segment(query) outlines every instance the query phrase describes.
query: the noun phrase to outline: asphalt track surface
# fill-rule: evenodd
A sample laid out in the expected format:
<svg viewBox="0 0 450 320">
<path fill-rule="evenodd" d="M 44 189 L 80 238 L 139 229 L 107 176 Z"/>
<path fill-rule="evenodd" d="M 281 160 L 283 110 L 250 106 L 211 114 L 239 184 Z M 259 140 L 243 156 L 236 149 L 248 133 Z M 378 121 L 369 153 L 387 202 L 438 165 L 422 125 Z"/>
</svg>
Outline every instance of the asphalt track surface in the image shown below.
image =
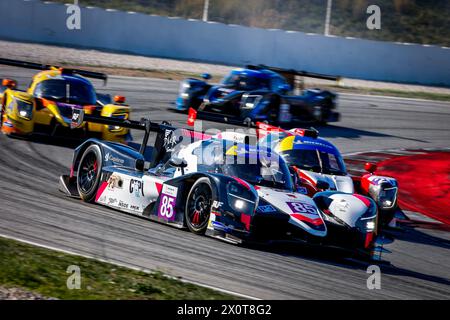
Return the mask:
<svg viewBox="0 0 450 320">
<path fill-rule="evenodd" d="M 388 257 L 392 266 L 382 266 L 381 290 L 368 290 L 366 283 L 368 276 L 366 264 L 340 258 L 338 253 L 299 246 L 287 249 L 268 247 L 251 248 L 232 245 L 105 208 L 64 197 L 57 189 L 58 175 L 68 173 L 72 154 L 72 148 L 61 146 L 53 140 L 33 141 L 12 139 L 0 134 L 0 234 L 18 238 L 41 244 L 147 269 L 157 269 L 171 275 L 257 298 L 276 299 L 448 299 L 450 295 L 450 245 L 448 233 L 434 230 L 410 229 L 395 233 L 396 241 L 388 247 L 393 252 Z M 336 144 L 343 153 L 398 148 L 433 148 L 448 147 L 450 139 L 450 103 L 350 95 L 342 95 L 340 99 L 341 122 L 320 129 L 321 135 Z M 186 116 L 168 111 L 167 107 L 175 98 L 178 88 L 177 82 L 167 80 L 111 77 L 106 88 L 99 85 L 99 91 L 126 95 L 136 120 L 145 115 L 155 121 L 167 120 L 176 125 L 184 125 Z M 28 83 L 33 71 L 1 67 L 0 77 L 14 77 L 22 86 Z M 224 129 L 227 125 L 204 121 L 204 128 Z M 134 133 L 137 140 L 140 133 Z"/>
</svg>

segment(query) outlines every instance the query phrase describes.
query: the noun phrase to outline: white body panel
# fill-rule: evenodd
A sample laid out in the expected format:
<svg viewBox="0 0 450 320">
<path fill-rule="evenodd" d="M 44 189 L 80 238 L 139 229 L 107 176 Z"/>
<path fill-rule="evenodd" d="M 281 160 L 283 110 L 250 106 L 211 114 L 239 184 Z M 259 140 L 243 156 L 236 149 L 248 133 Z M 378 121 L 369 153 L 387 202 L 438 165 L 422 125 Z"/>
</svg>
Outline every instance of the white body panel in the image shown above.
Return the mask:
<svg viewBox="0 0 450 320">
<path fill-rule="evenodd" d="M 330 205 L 329 210 L 337 217 L 341 220 L 348 224 L 349 226 L 354 227 L 358 219 L 367 211 L 368 207 L 358 198 L 351 194 L 334 194 L 329 197 L 334 200 Z"/>
<path fill-rule="evenodd" d="M 96 202 L 116 209 L 138 215 L 142 215 L 145 209 L 148 205 L 156 200 L 162 187 L 163 182 L 169 178 L 148 175 L 144 175 L 139 177 L 116 172 L 111 175 L 107 182 L 107 185 L 101 193 Z"/>
<path fill-rule="evenodd" d="M 257 189 L 259 197 L 260 197 L 279 210 L 290 215 L 289 223 L 290 223 L 303 229 L 316 236 L 325 237 L 327 232 L 324 223 L 324 230 L 315 230 L 297 218 L 296 215 L 301 215 L 311 220 L 319 219 L 323 222 L 321 214 L 317 208 L 315 202 L 310 198 L 300 193 L 291 192 L 291 193 L 284 190 L 279 190 L 263 187 Z M 299 210 L 295 210 L 296 206 Z M 292 205 L 288 205 L 289 202 Z"/>
</svg>

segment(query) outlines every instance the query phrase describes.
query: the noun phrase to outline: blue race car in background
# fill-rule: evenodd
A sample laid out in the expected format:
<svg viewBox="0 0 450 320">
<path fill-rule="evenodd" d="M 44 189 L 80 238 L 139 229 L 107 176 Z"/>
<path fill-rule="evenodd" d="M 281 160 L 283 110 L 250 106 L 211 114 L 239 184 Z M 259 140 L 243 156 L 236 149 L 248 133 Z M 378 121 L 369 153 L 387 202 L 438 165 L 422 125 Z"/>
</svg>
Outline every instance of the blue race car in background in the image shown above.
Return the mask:
<svg viewBox="0 0 450 320">
<path fill-rule="evenodd" d="M 176 102 L 176 110 L 185 112 L 191 108 L 197 111 L 198 116 L 209 120 L 249 125 L 253 125 L 257 122 L 264 122 L 285 127 L 298 123 L 311 122 L 321 124 L 338 121 L 340 116 L 336 111 L 337 105 L 337 95 L 327 90 L 313 89 L 304 89 L 301 95 L 294 95 L 294 86 L 298 83 L 296 77 L 311 77 L 338 81 L 339 77 L 323 75 L 299 71 L 260 66 L 248 66 L 244 69 L 234 69 L 217 85 L 211 85 L 207 81 L 212 77 L 208 74 L 202 74 L 203 80 L 189 78 L 181 82 L 179 95 Z"/>
</svg>

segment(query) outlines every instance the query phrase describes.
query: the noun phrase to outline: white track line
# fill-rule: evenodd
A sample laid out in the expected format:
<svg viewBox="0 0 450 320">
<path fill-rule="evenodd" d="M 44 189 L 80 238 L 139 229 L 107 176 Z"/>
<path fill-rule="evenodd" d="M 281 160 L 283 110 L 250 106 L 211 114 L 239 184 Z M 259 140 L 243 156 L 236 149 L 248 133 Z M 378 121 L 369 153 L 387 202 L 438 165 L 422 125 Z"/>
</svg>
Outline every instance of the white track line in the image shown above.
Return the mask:
<svg viewBox="0 0 450 320">
<path fill-rule="evenodd" d="M 121 267 L 143 272 L 149 274 L 154 274 L 155 272 L 151 270 L 124 263 L 109 259 L 105 259 L 79 253 L 72 251 L 38 243 L 33 241 L 27 240 L 21 238 L 0 233 L 0 237 L 13 240 L 35 246 L 51 250 L 60 252 L 71 255 L 78 256 L 99 261 L 101 262 L 108 263 Z M 165 278 L 181 281 L 179 282 L 187 283 L 199 286 L 217 291 L 223 293 L 236 296 L 244 299 L 251 300 L 261 300 L 261 299 L 220 288 L 197 282 L 179 278 L 164 274 Z"/>
</svg>

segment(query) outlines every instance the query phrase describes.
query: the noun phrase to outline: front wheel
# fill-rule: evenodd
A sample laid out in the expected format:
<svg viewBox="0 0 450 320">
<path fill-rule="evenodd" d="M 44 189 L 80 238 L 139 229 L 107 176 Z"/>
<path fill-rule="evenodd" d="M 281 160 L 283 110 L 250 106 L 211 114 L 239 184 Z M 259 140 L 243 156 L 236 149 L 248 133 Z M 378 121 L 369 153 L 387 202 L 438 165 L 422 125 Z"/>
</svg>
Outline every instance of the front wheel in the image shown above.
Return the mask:
<svg viewBox="0 0 450 320">
<path fill-rule="evenodd" d="M 102 164 L 102 159 L 100 147 L 96 145 L 90 145 L 85 151 L 81 159 L 78 167 L 77 178 L 77 188 L 80 196 L 83 201 L 88 202 L 94 202 L 96 194 L 100 180 Z"/>
<path fill-rule="evenodd" d="M 190 191 L 188 195 L 186 204 L 185 213 L 185 219 L 188 229 L 192 232 L 196 234 L 204 234 L 207 228 L 208 223 L 210 215 L 212 200 L 212 191 L 211 184 L 208 178 L 201 178 L 195 182 Z"/>
</svg>

